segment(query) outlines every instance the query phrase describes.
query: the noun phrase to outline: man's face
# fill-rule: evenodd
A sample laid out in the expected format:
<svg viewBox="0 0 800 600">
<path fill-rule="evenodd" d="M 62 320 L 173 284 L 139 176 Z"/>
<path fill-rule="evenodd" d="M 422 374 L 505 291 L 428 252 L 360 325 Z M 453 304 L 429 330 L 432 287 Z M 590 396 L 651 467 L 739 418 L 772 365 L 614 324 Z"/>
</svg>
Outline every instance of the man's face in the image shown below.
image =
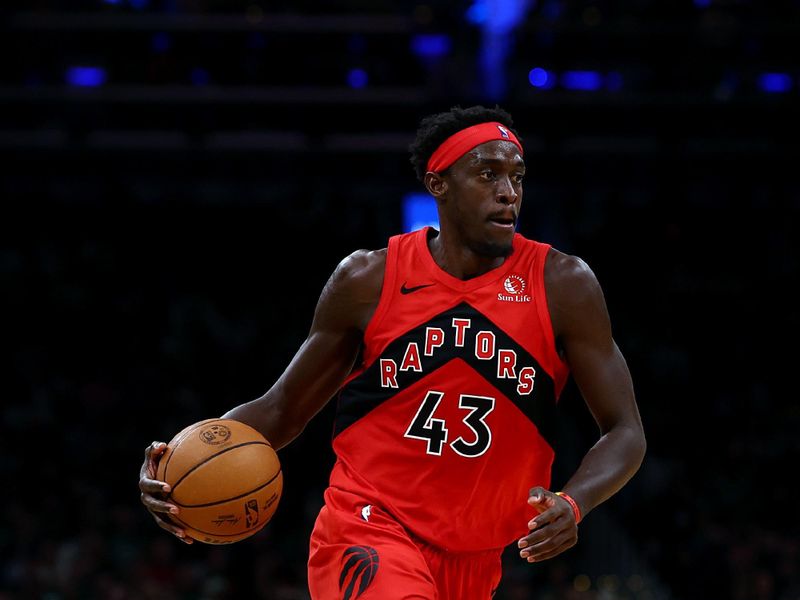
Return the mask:
<svg viewBox="0 0 800 600">
<path fill-rule="evenodd" d="M 447 224 L 472 251 L 481 256 L 497 257 L 510 255 L 523 193 L 522 182 L 525 172 L 525 165 L 519 149 L 514 143 L 498 140 L 481 144 L 463 156 L 451 166 L 444 176 L 448 186 L 447 197 L 441 208 Z"/>
</svg>

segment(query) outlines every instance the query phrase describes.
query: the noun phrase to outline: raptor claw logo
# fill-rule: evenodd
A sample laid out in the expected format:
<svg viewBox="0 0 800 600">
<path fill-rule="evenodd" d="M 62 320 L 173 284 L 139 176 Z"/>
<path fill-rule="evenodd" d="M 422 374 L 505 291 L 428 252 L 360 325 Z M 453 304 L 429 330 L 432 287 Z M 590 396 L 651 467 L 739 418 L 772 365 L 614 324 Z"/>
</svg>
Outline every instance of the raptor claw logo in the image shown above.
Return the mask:
<svg viewBox="0 0 800 600">
<path fill-rule="evenodd" d="M 344 551 L 342 559 L 343 563 L 339 583 L 342 600 L 354 600 L 361 596 L 374 579 L 379 567 L 379 557 L 377 552 L 374 548 L 367 546 L 351 546 Z"/>
</svg>

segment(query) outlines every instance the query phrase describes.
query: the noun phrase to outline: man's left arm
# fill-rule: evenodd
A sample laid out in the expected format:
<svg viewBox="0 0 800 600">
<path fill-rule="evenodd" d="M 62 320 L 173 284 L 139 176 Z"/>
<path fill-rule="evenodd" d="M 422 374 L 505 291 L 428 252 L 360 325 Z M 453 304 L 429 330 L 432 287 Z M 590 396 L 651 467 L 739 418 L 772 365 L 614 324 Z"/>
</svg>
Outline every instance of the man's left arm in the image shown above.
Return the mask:
<svg viewBox="0 0 800 600">
<path fill-rule="evenodd" d="M 570 368 L 572 377 L 599 427 L 600 437 L 583 458 L 578 468 L 560 491 L 575 501 L 575 507 L 566 499 L 540 487 L 531 489 L 528 502 L 540 512 L 529 524 L 532 533 L 518 541 L 522 557 L 534 562 L 555 556 L 577 543 L 577 521 L 616 493 L 632 478 L 642 463 L 646 449 L 646 442 L 633 388 L 632 378 L 625 359 L 613 338 L 608 311 L 601 288 L 594 274 L 585 262 L 575 257 L 558 253 L 552 257 L 546 282 L 553 327 L 559 349 Z"/>
</svg>

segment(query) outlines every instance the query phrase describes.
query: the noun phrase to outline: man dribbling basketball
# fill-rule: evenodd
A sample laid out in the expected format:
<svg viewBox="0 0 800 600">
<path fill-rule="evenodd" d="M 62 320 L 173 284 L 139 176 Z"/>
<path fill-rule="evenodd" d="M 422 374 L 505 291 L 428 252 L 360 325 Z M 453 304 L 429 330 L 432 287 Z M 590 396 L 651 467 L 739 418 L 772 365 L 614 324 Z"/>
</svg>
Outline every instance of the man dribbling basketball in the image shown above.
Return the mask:
<svg viewBox="0 0 800 600">
<path fill-rule="evenodd" d="M 233 408 L 224 415 L 255 427 L 278 449 L 289 443 L 333 395 L 339 398 L 332 446 L 337 458 L 311 538 L 307 580 L 314 600 L 489 599 L 500 584 L 503 548 L 515 542 L 523 559 L 532 562 L 552 558 L 577 543 L 577 523 L 592 509 L 619 491 L 640 467 L 645 451 L 645 439 L 627 365 L 613 338 L 602 289 L 585 262 L 515 233 L 525 171 L 522 144 L 506 111 L 477 106 L 423 118 L 412 149 L 412 162 L 420 179 L 438 203 L 440 230 L 429 228 L 392 237 L 384 250 L 354 252 L 340 263 L 321 292 L 308 337 L 280 378 L 262 397 Z M 602 433 L 563 490 L 549 491 L 553 454 L 551 425 L 558 397 L 572 375 Z M 161 516 L 174 507 L 156 497 L 165 484 L 153 479 L 162 445 L 154 442 L 148 449 L 140 476 L 141 499 L 161 527 L 184 539 L 184 532 Z"/>
</svg>

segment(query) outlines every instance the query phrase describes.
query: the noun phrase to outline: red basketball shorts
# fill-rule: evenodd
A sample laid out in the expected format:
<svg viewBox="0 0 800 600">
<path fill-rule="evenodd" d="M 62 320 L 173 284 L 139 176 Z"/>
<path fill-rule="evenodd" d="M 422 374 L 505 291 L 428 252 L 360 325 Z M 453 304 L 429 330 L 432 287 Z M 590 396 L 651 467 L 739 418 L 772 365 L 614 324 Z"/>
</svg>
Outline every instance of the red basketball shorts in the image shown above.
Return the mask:
<svg viewBox="0 0 800 600">
<path fill-rule="evenodd" d="M 498 586 L 501 576 L 501 549 L 478 552 L 452 553 L 429 545 L 413 536 L 381 508 L 353 494 L 329 488 L 325 493 L 325 505 L 318 516 L 311 536 L 308 569 L 309 589 L 313 600 L 489 600 Z"/>
</svg>

